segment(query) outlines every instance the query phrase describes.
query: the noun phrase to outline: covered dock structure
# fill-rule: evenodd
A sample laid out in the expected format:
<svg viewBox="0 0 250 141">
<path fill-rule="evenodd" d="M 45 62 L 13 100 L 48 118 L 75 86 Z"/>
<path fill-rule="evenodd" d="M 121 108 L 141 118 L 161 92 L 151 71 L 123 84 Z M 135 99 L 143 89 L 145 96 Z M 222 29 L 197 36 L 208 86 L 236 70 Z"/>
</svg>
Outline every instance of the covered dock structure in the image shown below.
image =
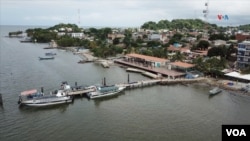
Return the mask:
<svg viewBox="0 0 250 141">
<path fill-rule="evenodd" d="M 129 54 L 128 53 L 125 57 L 125 60 L 129 62 L 138 63 L 145 65 L 143 66 L 157 67 L 161 67 L 166 66 L 168 62 L 170 62 L 169 60 L 162 58 L 155 57 L 151 56 L 144 55 L 133 53 Z"/>
<path fill-rule="evenodd" d="M 195 64 L 186 63 L 184 62 L 179 61 L 171 63 L 170 62 L 171 68 L 172 70 L 172 68 L 186 72 L 192 70 L 195 66 Z"/>
</svg>

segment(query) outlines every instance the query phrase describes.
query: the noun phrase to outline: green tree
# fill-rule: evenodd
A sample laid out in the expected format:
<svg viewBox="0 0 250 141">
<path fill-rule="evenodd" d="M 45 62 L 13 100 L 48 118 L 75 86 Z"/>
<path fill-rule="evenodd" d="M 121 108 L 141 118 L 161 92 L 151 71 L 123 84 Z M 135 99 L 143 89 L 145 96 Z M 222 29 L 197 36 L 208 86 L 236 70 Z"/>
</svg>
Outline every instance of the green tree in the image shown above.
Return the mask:
<svg viewBox="0 0 250 141">
<path fill-rule="evenodd" d="M 218 47 L 212 47 L 212 48 L 208 50 L 207 56 L 209 57 L 218 56 L 222 57 L 226 57 L 227 50 L 225 46 L 220 46 Z"/>
<path fill-rule="evenodd" d="M 206 50 L 209 46 L 210 45 L 208 41 L 202 40 L 200 42 L 199 40 L 199 44 L 198 42 L 196 49 L 197 47 L 197 49 Z"/>
<path fill-rule="evenodd" d="M 132 31 L 128 30 L 125 30 L 125 37 L 123 41 L 123 43 L 127 46 L 125 47 L 130 47 L 132 42 Z"/>
<path fill-rule="evenodd" d="M 113 41 L 113 44 L 116 45 L 120 43 L 120 39 L 119 38 L 115 38 Z"/>
<path fill-rule="evenodd" d="M 173 55 L 172 60 L 173 61 L 182 61 L 186 58 L 185 57 L 182 53 L 178 52 L 177 51 L 175 55 Z"/>
</svg>

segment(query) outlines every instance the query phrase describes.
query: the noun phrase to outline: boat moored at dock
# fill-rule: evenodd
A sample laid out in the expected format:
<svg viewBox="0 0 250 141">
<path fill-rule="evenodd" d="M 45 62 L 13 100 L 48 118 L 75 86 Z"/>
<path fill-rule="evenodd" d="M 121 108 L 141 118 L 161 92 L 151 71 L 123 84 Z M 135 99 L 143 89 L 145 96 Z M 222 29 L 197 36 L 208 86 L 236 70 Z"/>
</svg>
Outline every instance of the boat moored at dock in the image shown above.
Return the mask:
<svg viewBox="0 0 250 141">
<path fill-rule="evenodd" d="M 68 96 L 67 94 L 70 89 L 70 88 L 68 85 L 66 86 L 63 87 L 65 88 L 57 90 L 55 94 L 44 95 L 43 91 L 39 92 L 35 89 L 23 91 L 19 96 L 19 100 L 18 103 L 19 105 L 23 105 L 35 107 L 40 107 L 54 105 L 60 104 L 69 103 L 73 101 L 73 97 L 72 96 Z"/>
<path fill-rule="evenodd" d="M 94 91 L 87 93 L 87 96 L 91 99 L 99 98 L 108 96 L 112 96 L 117 94 L 125 89 L 127 87 L 114 85 L 110 86 L 94 86 L 96 85 L 88 87 L 91 89 L 94 89 Z"/>
<path fill-rule="evenodd" d="M 218 88 L 220 87 L 216 87 L 214 88 L 209 91 L 210 96 L 211 95 L 214 95 L 219 93 L 222 92 L 222 89 Z"/>
</svg>

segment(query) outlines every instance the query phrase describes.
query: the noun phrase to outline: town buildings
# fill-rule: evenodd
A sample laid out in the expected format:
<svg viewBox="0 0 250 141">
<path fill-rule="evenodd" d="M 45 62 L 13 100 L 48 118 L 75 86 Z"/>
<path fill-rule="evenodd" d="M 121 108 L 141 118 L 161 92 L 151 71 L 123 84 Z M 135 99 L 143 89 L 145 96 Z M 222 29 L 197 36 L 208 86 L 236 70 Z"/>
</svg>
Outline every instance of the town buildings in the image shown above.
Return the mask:
<svg viewBox="0 0 250 141">
<path fill-rule="evenodd" d="M 237 64 L 238 68 L 245 68 L 250 66 L 250 41 L 245 41 L 243 42 L 238 44 L 238 48 L 237 59 Z"/>
</svg>

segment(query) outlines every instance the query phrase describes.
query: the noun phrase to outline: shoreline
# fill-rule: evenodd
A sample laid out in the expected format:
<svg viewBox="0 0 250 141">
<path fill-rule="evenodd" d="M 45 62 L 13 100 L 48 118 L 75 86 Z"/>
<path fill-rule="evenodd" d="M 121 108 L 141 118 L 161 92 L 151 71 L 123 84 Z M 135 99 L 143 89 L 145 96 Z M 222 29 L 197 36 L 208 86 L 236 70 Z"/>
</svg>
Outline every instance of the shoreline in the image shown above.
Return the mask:
<svg viewBox="0 0 250 141">
<path fill-rule="evenodd" d="M 218 79 L 210 77 L 205 77 L 204 81 L 199 82 L 208 85 L 210 87 L 216 87 L 216 86 L 226 91 L 230 92 L 234 92 L 234 94 L 248 96 L 250 96 L 250 92 L 245 92 L 241 90 L 243 87 L 247 85 L 247 83 L 243 83 L 229 80 L 223 79 Z M 85 51 L 77 52 L 75 47 L 67 47 L 63 48 L 56 48 L 59 49 L 63 49 L 71 52 L 75 55 L 79 55 L 79 57 L 83 59 L 79 61 L 87 61 L 94 62 L 100 59 L 101 58 L 94 57 L 91 52 L 87 49 Z M 109 61 L 111 60 L 105 59 L 102 60 L 105 61 Z M 126 65 L 118 65 L 120 66 L 127 67 Z M 228 85 L 228 83 L 232 83 L 234 85 Z M 199 83 L 195 83 L 193 84 L 197 84 Z M 183 83 L 185 83 L 184 81 Z"/>
<path fill-rule="evenodd" d="M 246 83 L 242 83 L 234 81 L 223 79 L 208 78 L 204 80 L 204 83 L 208 85 L 210 87 L 216 87 L 216 86 L 228 92 L 234 92 L 234 94 L 248 96 L 250 96 L 250 92 L 245 92 L 241 90 L 243 87 L 247 85 Z M 228 85 L 228 83 L 232 83 L 234 85 Z"/>
</svg>

